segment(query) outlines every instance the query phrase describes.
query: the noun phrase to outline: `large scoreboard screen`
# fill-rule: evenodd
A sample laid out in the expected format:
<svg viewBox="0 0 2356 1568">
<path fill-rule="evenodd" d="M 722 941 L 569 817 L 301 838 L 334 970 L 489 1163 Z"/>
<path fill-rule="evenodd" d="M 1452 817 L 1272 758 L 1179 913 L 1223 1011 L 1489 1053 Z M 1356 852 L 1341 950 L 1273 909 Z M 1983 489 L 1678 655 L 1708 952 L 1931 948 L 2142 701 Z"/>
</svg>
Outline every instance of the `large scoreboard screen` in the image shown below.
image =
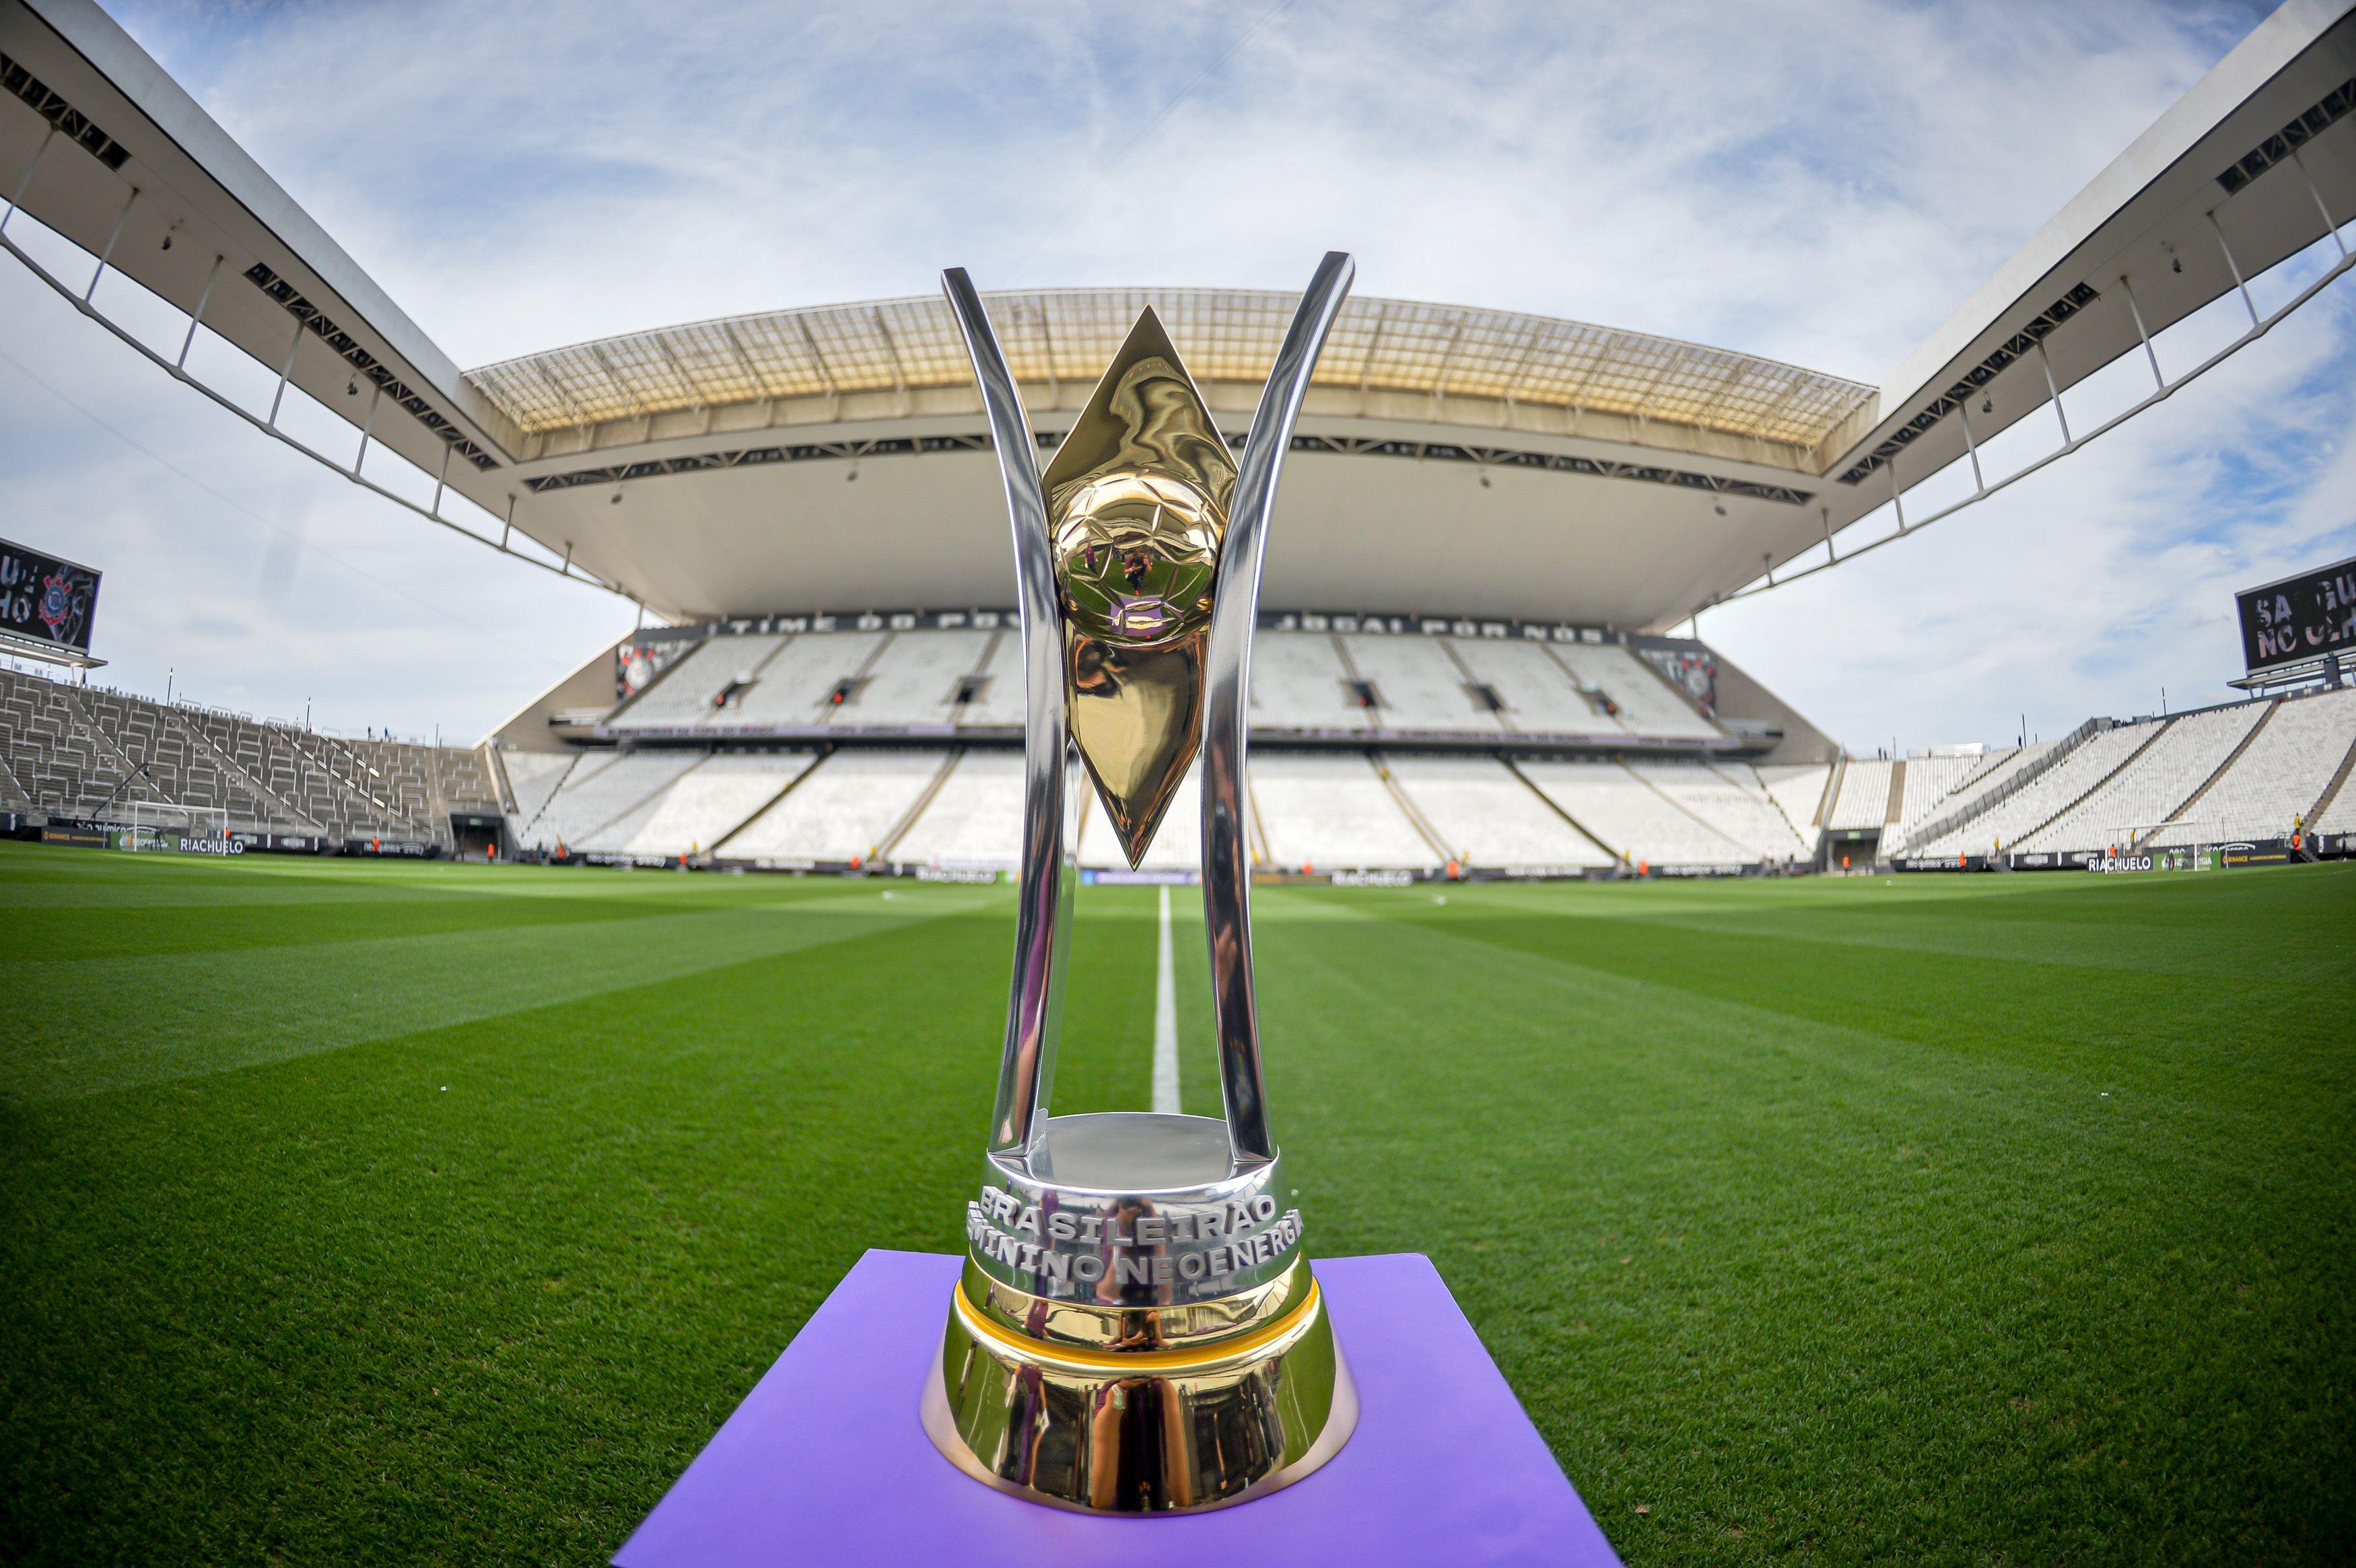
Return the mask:
<svg viewBox="0 0 2356 1568">
<path fill-rule="evenodd" d="M 88 653 L 101 573 L 95 570 L 53 558 L 0 539 L 0 630 L 24 640 Z"/>
<path fill-rule="evenodd" d="M 2247 669 L 2252 672 L 2300 661 L 2319 659 L 2335 652 L 2356 653 L 2356 557 L 2235 594 Z"/>
</svg>

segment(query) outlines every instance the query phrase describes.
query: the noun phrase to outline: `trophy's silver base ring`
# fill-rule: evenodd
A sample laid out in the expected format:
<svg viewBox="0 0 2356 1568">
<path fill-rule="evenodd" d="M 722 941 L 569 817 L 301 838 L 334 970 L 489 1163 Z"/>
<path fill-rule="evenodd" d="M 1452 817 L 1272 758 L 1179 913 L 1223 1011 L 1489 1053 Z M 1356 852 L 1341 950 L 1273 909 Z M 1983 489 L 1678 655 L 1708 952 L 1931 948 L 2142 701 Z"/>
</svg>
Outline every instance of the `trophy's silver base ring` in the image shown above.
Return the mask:
<svg viewBox="0 0 2356 1568">
<path fill-rule="evenodd" d="M 1313 1474 L 1346 1445 L 1359 1418 L 1355 1387 L 1316 1292 L 1294 1313 L 1262 1330 L 1189 1352 L 1087 1352 L 1031 1341 L 988 1322 L 973 1310 L 959 1288 L 921 1402 L 922 1424 L 936 1446 L 964 1473 L 997 1490 L 1032 1502 L 1100 1517 L 1146 1518 L 1210 1511 L 1255 1500 Z M 993 1468 L 968 1439 L 985 1435 L 1002 1468 Z"/>
</svg>

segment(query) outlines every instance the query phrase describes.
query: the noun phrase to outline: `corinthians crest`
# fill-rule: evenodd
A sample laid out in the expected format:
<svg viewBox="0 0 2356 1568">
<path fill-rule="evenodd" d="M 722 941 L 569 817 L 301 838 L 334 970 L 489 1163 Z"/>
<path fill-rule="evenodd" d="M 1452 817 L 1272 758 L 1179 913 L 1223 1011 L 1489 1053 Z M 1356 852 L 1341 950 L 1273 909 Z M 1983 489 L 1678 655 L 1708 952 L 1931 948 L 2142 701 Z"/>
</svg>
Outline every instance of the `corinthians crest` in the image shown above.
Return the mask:
<svg viewBox="0 0 2356 1568">
<path fill-rule="evenodd" d="M 1238 465 L 1156 315 L 1143 313 L 1043 475 L 1024 409 L 980 298 L 961 270 L 943 276 L 988 411 L 1016 547 L 1025 680 L 1025 815 L 1013 980 L 991 1132 L 965 1219 L 969 1250 L 922 1413 L 937 1446 L 975 1478 L 1034 1500 L 1100 1513 L 1171 1513 L 1240 1503 L 1310 1473 L 1340 1449 L 1355 1425 L 1355 1394 L 1302 1247 L 1304 1229 L 1268 1125 L 1252 983 L 1243 780 L 1248 649 L 1279 471 L 1317 357 L 1352 279 L 1350 258 L 1334 252 L 1320 266 L 1283 339 Z M 1225 1118 L 1138 1113 L 1048 1114 L 1077 861 L 1072 846 L 1081 788 L 1094 788 L 1132 867 L 1140 861 L 1197 755 L 1203 763 L 1203 883 Z"/>
</svg>

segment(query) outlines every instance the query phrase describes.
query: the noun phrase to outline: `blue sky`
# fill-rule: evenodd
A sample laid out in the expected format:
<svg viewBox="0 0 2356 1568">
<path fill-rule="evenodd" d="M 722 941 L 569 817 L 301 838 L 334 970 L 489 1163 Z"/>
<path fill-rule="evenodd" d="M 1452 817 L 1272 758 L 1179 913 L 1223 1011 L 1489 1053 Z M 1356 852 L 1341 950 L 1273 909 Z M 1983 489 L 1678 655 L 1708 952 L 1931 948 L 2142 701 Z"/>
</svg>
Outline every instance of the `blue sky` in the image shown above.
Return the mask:
<svg viewBox="0 0 2356 1568">
<path fill-rule="evenodd" d="M 1542 312 L 1720 344 L 1877 383 L 1999 263 L 2264 16 L 2250 5 L 930 5 L 847 7 L 612 5 L 126 5 L 114 14 L 462 366 L 667 321 L 930 290 L 943 263 L 967 264 L 989 286 L 1148 283 L 1293 287 L 1325 248 L 1353 250 L 1365 293 Z M 1703 617 L 1703 635 L 1856 750 L 2062 732 L 2087 716 L 2218 699 L 2237 667 L 2230 590 L 2355 549 L 2356 297 L 2341 283 L 2276 335 L 2135 423 L 1976 509 L 1842 570 Z M 0 260 L 0 483 L 17 504 L 6 530 L 108 571 L 98 637 L 118 684 L 266 713 L 474 739 L 630 623 L 629 608 L 497 559 L 340 483 L 168 384 Z"/>
</svg>

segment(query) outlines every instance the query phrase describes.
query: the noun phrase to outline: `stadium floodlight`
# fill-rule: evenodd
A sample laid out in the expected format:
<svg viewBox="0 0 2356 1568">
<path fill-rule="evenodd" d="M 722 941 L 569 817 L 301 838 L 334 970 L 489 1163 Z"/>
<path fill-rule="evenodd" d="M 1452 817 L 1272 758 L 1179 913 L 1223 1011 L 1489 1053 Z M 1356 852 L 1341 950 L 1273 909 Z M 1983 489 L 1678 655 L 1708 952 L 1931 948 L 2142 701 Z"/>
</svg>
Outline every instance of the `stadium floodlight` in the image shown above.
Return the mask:
<svg viewBox="0 0 2356 1568">
<path fill-rule="evenodd" d="M 1181 1513 L 1242 1501 L 1299 1479 L 1338 1452 L 1356 1425 L 1356 1396 L 1310 1267 L 1266 1115 L 1252 982 L 1243 785 L 1246 677 L 1264 549 L 1280 465 L 1314 366 L 1355 274 L 1351 258 L 1334 251 L 1317 268 L 1280 347 L 1237 467 L 1201 394 L 1151 310 L 1140 317 L 1044 476 L 1012 375 L 979 294 L 961 269 L 943 276 L 986 406 L 1013 528 L 1026 688 L 1025 805 L 1014 977 L 997 1101 L 978 1198 L 968 1205 L 969 1257 L 923 1409 L 927 1432 L 950 1460 L 985 1484 L 1035 1500 L 1103 1513 Z M 1133 869 L 1200 748 L 1204 888 L 1226 1121 L 1161 1112 L 1050 1115 L 1083 776 L 1092 779 Z"/>
</svg>

